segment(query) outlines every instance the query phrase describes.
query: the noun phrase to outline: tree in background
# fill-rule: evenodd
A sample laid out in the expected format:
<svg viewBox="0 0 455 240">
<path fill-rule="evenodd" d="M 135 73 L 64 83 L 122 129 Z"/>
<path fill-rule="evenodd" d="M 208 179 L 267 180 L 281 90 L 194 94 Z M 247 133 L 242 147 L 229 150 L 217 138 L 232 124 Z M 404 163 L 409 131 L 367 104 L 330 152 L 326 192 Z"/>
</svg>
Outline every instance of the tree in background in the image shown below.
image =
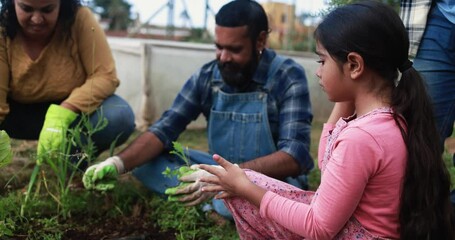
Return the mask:
<svg viewBox="0 0 455 240">
<path fill-rule="evenodd" d="M 110 20 L 109 26 L 109 30 L 113 30 L 115 31 L 122 30 L 126 30 L 131 22 L 130 14 L 130 10 L 132 5 L 125 0 L 93 0 L 92 3 L 93 7 L 102 9 L 100 14 L 101 18 Z"/>
<path fill-rule="evenodd" d="M 302 24 L 306 26 L 305 31 L 300 33 L 295 32 L 291 33 L 291 38 L 294 39 L 292 44 L 289 50 L 298 51 L 307 51 L 314 52 L 315 50 L 316 44 L 313 38 L 313 32 L 318 21 L 335 8 L 340 6 L 357 2 L 362 0 L 325 0 L 326 4 L 328 4 L 328 8 L 317 13 L 301 13 L 297 18 Z M 392 6 L 398 13 L 400 6 L 400 0 L 376 0 Z"/>
</svg>

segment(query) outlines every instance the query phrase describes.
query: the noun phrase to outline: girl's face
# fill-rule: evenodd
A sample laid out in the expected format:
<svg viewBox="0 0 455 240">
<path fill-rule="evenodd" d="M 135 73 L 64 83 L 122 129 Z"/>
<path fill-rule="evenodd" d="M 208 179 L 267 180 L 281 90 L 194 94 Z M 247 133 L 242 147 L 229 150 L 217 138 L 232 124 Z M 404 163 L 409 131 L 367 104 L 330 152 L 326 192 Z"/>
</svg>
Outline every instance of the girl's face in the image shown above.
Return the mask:
<svg viewBox="0 0 455 240">
<path fill-rule="evenodd" d="M 320 64 L 317 69 L 316 74 L 319 79 L 319 84 L 324 92 L 326 92 L 329 100 L 333 102 L 337 102 L 350 100 L 348 96 L 351 90 L 349 87 L 346 77 L 348 77 L 341 68 L 345 66 L 340 67 L 339 63 L 332 58 L 322 44 L 318 41 L 316 45 L 316 52 L 319 57 L 318 63 Z"/>
<path fill-rule="evenodd" d="M 60 0 L 14 0 L 16 15 L 23 35 L 28 38 L 37 39 L 43 38 L 44 39 L 51 36 L 56 26 L 59 13 L 60 5 Z"/>
</svg>

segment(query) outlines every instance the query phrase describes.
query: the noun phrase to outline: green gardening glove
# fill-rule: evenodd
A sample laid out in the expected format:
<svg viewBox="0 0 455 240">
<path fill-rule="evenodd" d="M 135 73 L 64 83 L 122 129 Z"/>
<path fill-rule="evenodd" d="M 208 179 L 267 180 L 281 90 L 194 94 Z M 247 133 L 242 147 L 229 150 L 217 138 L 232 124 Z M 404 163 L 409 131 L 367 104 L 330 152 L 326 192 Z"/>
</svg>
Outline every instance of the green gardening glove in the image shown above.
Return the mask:
<svg viewBox="0 0 455 240">
<path fill-rule="evenodd" d="M 42 164 L 43 160 L 46 155 L 59 149 L 66 135 L 67 130 L 70 124 L 77 118 L 78 114 L 68 109 L 55 104 L 51 104 L 47 111 L 42 129 L 39 136 L 37 153 L 38 157 L 37 163 L 38 165 Z"/>
<path fill-rule="evenodd" d="M 85 188 L 91 190 L 105 191 L 110 190 L 114 188 L 117 181 L 118 175 L 124 173 L 125 171 L 124 167 L 123 162 L 118 156 L 113 156 L 100 163 L 90 166 L 85 172 L 82 180 Z"/>
<path fill-rule="evenodd" d="M 9 135 L 3 130 L 0 130 L 0 168 L 5 166 L 11 163 L 12 157 L 13 157 L 13 153 L 11 149 L 11 143 Z"/>
</svg>

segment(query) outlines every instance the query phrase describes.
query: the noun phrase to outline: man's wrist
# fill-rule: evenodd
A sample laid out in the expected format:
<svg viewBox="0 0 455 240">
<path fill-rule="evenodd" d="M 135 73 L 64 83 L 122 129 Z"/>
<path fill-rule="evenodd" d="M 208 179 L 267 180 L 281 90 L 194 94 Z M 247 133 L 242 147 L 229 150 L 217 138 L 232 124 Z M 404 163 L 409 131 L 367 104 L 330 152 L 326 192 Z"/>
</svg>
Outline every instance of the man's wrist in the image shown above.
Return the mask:
<svg viewBox="0 0 455 240">
<path fill-rule="evenodd" d="M 119 156 L 112 156 L 105 160 L 106 162 L 111 163 L 116 167 L 118 174 L 122 174 L 126 172 L 123 161 Z"/>
</svg>

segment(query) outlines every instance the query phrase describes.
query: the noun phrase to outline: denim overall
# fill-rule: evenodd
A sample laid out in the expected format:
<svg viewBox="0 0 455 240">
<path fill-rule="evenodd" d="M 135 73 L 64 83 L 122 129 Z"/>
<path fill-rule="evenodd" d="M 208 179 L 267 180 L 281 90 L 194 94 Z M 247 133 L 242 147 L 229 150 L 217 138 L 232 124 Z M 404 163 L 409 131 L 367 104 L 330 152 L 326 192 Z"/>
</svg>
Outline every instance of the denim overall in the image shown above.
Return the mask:
<svg viewBox="0 0 455 240">
<path fill-rule="evenodd" d="M 436 5 L 434 5 L 429 16 L 425 32 L 422 38 L 416 58 L 414 60 L 414 68 L 420 72 L 427 84 L 428 88 L 428 92 L 432 99 L 434 110 L 434 114 L 441 141 L 440 145 L 442 151 L 444 148 L 444 142 L 446 138 L 450 137 L 453 132 L 453 128 L 455 119 L 455 25 L 446 18 Z M 451 197 L 451 203 L 455 209 L 455 190 L 452 190 Z M 452 156 L 454 166 L 455 164 L 455 154 Z"/>
<path fill-rule="evenodd" d="M 441 140 L 440 148 L 443 148 L 445 139 L 451 136 L 453 129 L 455 118 L 455 24 L 451 23 L 441 12 L 437 6 L 433 6 L 427 23 L 426 30 L 421 41 L 417 55 L 414 61 L 414 68 L 419 71 L 425 80 L 428 86 L 428 91 L 432 99 L 433 103 L 435 117 Z M 453 161 L 455 165 L 455 156 L 453 156 Z"/>
<path fill-rule="evenodd" d="M 274 81 L 273 77 L 278 69 L 285 59 L 276 55 L 267 74 L 268 78 L 264 88 L 256 92 L 238 93 L 233 94 L 221 92 L 220 87 L 223 82 L 221 78 L 219 70 L 214 71 L 212 79 L 213 102 L 208 124 L 208 134 L 209 154 L 195 150 L 189 150 L 187 154 L 192 164 L 218 164 L 211 158 L 214 153 L 218 154 L 233 163 L 240 163 L 273 153 L 276 149 L 272 136 L 268 120 L 267 107 L 267 101 L 268 93 Z M 162 154 L 156 159 L 134 170 L 133 173 L 145 186 L 158 193 L 164 193 L 165 189 L 178 184 L 177 180 L 164 177 L 161 173 L 168 167 L 172 169 L 177 168 L 184 164 L 183 161 L 174 155 L 166 154 Z M 231 215 L 222 201 L 213 199 L 213 208 L 221 215 L 230 219 Z"/>
</svg>

